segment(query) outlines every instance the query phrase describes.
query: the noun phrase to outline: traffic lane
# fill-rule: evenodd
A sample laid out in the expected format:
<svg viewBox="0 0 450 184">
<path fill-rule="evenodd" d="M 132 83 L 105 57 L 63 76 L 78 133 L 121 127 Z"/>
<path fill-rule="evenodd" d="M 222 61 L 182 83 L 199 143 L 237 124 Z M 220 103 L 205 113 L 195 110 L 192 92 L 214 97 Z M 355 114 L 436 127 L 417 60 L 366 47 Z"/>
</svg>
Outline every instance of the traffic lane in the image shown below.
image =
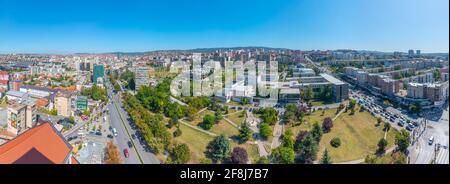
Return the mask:
<svg viewBox="0 0 450 184">
<path fill-rule="evenodd" d="M 136 126 L 130 121 L 129 122 L 130 116 L 129 118 L 128 113 L 126 113 L 122 107 L 121 100 L 116 100 L 117 104 L 119 107 L 119 112 L 122 116 L 129 123 L 125 123 L 126 128 L 127 127 L 131 134 L 133 134 L 140 140 L 133 141 L 138 144 L 135 144 L 136 148 L 139 152 L 144 163 L 147 164 L 160 164 L 160 162 L 156 157 L 150 150 L 143 137 L 138 131 Z M 118 97 L 114 95 L 115 99 L 116 98 Z"/>
<path fill-rule="evenodd" d="M 117 132 L 117 136 L 115 137 L 116 143 L 118 147 L 123 161 L 127 164 L 139 164 L 141 163 L 139 159 L 135 150 L 131 148 L 131 150 L 128 146 L 128 136 L 124 129 L 120 118 L 117 111 L 114 106 L 111 104 L 107 107 L 109 107 L 109 111 L 111 127 L 116 128 Z M 129 154 L 129 158 L 125 158 L 123 150 L 128 149 Z"/>
</svg>

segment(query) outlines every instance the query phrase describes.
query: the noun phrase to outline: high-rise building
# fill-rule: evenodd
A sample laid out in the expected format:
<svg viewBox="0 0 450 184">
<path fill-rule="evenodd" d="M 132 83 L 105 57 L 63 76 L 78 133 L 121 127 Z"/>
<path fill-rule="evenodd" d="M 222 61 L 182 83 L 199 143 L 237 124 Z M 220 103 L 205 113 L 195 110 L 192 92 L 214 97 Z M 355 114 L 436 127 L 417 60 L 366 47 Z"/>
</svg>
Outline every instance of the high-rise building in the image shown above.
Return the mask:
<svg viewBox="0 0 450 184">
<path fill-rule="evenodd" d="M 412 49 L 408 51 L 408 56 L 413 57 L 414 55 L 414 49 L 413 51 Z"/>
<path fill-rule="evenodd" d="M 71 115 L 71 94 L 66 92 L 58 91 L 55 98 L 55 105 L 57 112 L 57 113 L 59 116 L 70 117 Z"/>
<path fill-rule="evenodd" d="M 8 125 L 7 130 L 12 133 L 16 135 L 17 135 L 26 129 L 26 106 L 22 104 L 18 103 L 13 103 L 8 105 L 7 110 L 7 121 Z"/>
<path fill-rule="evenodd" d="M 150 81 L 149 80 L 149 67 L 147 66 L 136 66 L 134 72 L 135 70 L 135 85 L 136 83 L 135 89 L 137 90 L 142 86 L 149 85 Z"/>
<path fill-rule="evenodd" d="M 102 80 L 105 74 L 104 71 L 104 66 L 102 65 L 94 65 L 93 74 L 92 81 L 93 83 L 97 83 L 97 80 L 100 78 L 102 78 Z"/>
<path fill-rule="evenodd" d="M 416 50 L 416 55 L 421 55 L 421 50 Z"/>
</svg>

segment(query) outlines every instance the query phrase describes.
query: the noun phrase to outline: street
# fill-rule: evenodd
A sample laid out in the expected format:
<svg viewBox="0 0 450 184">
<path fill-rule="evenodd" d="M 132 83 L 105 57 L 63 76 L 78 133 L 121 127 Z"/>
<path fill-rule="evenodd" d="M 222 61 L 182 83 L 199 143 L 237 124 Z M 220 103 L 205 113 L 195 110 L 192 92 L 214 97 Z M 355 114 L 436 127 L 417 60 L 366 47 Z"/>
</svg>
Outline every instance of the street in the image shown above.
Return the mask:
<svg viewBox="0 0 450 184">
<path fill-rule="evenodd" d="M 154 154 L 150 152 L 146 145 L 145 140 L 142 140 L 137 132 L 137 128 L 133 128 L 129 125 L 133 122 L 129 122 L 129 117 L 122 107 L 120 97 L 112 92 L 112 87 L 109 82 L 107 85 L 108 93 L 112 99 L 110 99 L 111 103 L 108 106 L 111 127 L 116 128 L 117 132 L 116 142 L 119 149 L 122 154 L 123 159 L 125 164 L 141 164 L 139 163 L 148 164 L 158 164 L 160 163 Z M 123 154 L 124 149 L 129 149 L 129 157 L 125 158 Z M 131 149 L 128 145 L 128 141 L 132 142 L 133 147 Z M 132 139 L 131 135 L 136 135 L 136 139 Z"/>
</svg>

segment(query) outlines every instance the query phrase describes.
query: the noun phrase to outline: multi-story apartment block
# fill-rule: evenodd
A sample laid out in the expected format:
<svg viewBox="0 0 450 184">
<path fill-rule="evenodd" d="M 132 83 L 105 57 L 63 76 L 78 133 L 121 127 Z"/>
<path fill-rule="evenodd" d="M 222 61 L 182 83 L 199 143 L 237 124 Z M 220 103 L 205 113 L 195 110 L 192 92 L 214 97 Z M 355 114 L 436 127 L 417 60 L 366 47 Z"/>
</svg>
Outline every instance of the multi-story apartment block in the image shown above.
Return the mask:
<svg viewBox="0 0 450 184">
<path fill-rule="evenodd" d="M 55 102 L 55 107 L 57 111 L 59 116 L 70 117 L 71 115 L 71 94 L 66 92 L 58 91 L 60 92 L 56 93 Z"/>
<path fill-rule="evenodd" d="M 149 67 L 147 66 L 137 66 L 134 68 L 135 78 L 135 82 L 136 86 L 135 89 L 138 90 L 141 86 L 145 86 L 150 84 L 149 69 Z"/>
<path fill-rule="evenodd" d="M 15 103 L 12 103 L 8 104 L 7 111 L 7 120 L 8 124 L 7 128 L 8 132 L 12 133 L 15 135 L 19 135 L 22 131 L 26 130 L 26 105 L 25 105 L 13 102 Z"/>
</svg>

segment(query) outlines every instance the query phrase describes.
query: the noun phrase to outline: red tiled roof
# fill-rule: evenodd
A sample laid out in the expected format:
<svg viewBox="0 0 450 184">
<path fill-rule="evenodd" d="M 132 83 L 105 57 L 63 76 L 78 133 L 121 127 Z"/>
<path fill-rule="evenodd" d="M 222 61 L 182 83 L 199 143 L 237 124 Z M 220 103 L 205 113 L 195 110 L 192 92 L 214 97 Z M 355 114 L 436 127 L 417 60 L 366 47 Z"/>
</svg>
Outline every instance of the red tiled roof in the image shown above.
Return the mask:
<svg viewBox="0 0 450 184">
<path fill-rule="evenodd" d="M 4 71 L 0 71 L 0 75 L 8 75 L 8 72 Z"/>
<path fill-rule="evenodd" d="M 71 164 L 79 164 L 78 160 L 76 160 L 73 156 L 71 159 Z"/>
<path fill-rule="evenodd" d="M 18 136 L 12 140 L 0 146 L 0 164 L 23 163 L 47 163 L 43 161 L 47 161 L 51 163 L 59 164 L 63 164 L 66 159 L 69 155 L 72 149 L 71 145 L 67 143 L 60 133 L 49 123 L 44 123 L 29 130 Z"/>
<path fill-rule="evenodd" d="M 6 80 L 0 80 L 0 84 L 4 85 L 8 85 L 8 81 Z"/>
</svg>

